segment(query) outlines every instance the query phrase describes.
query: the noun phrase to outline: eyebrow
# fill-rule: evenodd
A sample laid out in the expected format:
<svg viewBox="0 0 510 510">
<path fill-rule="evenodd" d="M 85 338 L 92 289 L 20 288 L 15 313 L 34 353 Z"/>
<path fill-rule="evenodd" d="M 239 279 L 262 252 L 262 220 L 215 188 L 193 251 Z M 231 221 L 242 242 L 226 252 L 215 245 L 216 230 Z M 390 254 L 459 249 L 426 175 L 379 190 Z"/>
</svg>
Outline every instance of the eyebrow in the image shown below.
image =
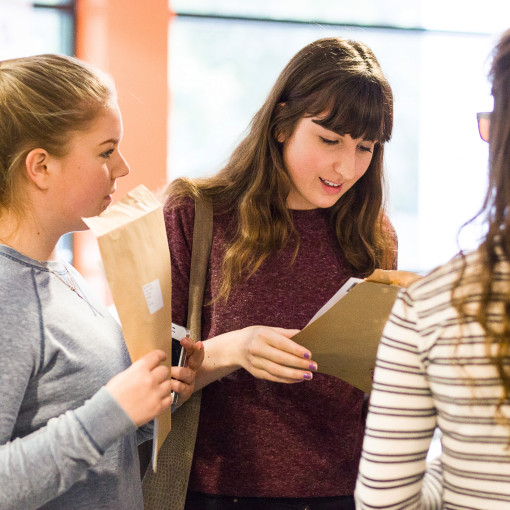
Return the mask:
<svg viewBox="0 0 510 510">
<path fill-rule="evenodd" d="M 320 124 L 313 118 L 312 117 L 312 122 L 313 122 L 318 126 L 323 129 L 330 132 L 334 133 L 338 136 L 343 136 L 345 135 L 341 135 L 333 130 L 330 129 L 325 127 Z M 361 140 L 364 142 L 370 142 L 375 144 L 379 142 L 376 140 L 371 140 L 367 138 L 363 137 Z"/>
<path fill-rule="evenodd" d="M 112 139 L 114 138 L 110 139 L 109 139 L 99 144 L 100 145 L 111 144 L 118 145 L 119 141 L 118 139 Z"/>
</svg>

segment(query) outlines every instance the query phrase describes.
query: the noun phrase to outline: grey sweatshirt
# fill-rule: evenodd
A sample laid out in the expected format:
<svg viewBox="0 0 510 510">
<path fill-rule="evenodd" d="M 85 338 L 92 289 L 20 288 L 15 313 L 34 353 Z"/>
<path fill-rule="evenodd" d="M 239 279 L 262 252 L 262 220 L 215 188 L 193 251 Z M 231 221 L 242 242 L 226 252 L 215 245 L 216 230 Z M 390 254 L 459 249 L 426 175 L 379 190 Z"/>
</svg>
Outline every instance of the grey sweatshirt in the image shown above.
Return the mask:
<svg viewBox="0 0 510 510">
<path fill-rule="evenodd" d="M 64 265 L 59 262 L 40 263 L 0 244 L 0 506 L 1 510 L 38 508 L 63 510 L 93 509 L 126 510 L 143 508 L 137 452 L 136 427 L 104 386 L 114 375 L 128 367 L 131 362 L 119 326 L 102 304 L 92 296 L 83 279 L 71 266 L 67 266 L 79 286 L 80 295 L 72 290 L 48 268 L 59 274 L 64 280 L 70 281 Z"/>
</svg>

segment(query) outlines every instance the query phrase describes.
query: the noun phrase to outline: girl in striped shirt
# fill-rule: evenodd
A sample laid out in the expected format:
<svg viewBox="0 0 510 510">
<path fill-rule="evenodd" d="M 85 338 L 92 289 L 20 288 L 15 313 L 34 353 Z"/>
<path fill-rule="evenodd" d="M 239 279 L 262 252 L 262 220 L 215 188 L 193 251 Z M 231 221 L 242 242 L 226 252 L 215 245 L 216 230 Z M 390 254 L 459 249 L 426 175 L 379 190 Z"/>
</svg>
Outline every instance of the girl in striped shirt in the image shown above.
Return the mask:
<svg viewBox="0 0 510 510">
<path fill-rule="evenodd" d="M 484 215 L 487 227 L 482 244 L 473 252 L 460 254 L 399 295 L 384 331 L 379 350 L 356 491 L 357 509 L 411 509 L 428 508 L 497 510 L 510 508 L 510 208 L 510 29 L 502 37 L 495 51 L 491 72 L 494 111 L 490 114 L 479 114 L 480 135 L 490 143 L 489 187 L 480 215 Z M 442 433 L 442 453 L 437 460 L 427 465 L 426 456 L 436 427 Z"/>
</svg>

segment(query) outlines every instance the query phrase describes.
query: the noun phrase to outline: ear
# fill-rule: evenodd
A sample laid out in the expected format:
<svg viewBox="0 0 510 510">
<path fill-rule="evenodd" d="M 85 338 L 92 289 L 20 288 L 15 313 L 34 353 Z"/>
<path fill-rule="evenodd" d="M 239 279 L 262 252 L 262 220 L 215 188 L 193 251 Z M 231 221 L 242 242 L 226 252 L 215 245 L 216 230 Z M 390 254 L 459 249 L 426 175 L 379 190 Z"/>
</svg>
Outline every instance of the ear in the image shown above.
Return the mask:
<svg viewBox="0 0 510 510">
<path fill-rule="evenodd" d="M 48 165 L 50 156 L 46 150 L 41 148 L 36 148 L 29 152 L 25 160 L 25 164 L 28 178 L 32 182 L 40 189 L 44 190 L 48 188 L 49 178 Z"/>
</svg>

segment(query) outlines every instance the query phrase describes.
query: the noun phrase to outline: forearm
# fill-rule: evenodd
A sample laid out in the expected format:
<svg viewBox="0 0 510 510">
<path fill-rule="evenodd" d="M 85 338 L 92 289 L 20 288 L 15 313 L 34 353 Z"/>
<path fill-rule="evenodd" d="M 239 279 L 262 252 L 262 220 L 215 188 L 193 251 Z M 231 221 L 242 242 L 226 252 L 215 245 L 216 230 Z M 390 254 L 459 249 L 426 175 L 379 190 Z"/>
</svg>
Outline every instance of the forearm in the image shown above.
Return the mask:
<svg viewBox="0 0 510 510">
<path fill-rule="evenodd" d="M 49 421 L 46 426 L 33 433 L 0 446 L 0 509 L 36 508 L 67 491 L 83 474 L 89 467 L 97 463 L 108 447 L 123 434 L 135 430 L 134 425 L 103 388 L 81 407 Z"/>
<path fill-rule="evenodd" d="M 317 366 L 311 358 L 311 352 L 291 339 L 298 331 L 287 329 L 261 326 L 250 326 L 243 329 L 229 332 L 210 339 L 204 342 L 205 356 L 204 362 L 198 371 L 195 390 L 199 389 L 241 368 L 245 369 L 255 377 L 281 383 L 294 383 L 312 379 Z"/>
</svg>

